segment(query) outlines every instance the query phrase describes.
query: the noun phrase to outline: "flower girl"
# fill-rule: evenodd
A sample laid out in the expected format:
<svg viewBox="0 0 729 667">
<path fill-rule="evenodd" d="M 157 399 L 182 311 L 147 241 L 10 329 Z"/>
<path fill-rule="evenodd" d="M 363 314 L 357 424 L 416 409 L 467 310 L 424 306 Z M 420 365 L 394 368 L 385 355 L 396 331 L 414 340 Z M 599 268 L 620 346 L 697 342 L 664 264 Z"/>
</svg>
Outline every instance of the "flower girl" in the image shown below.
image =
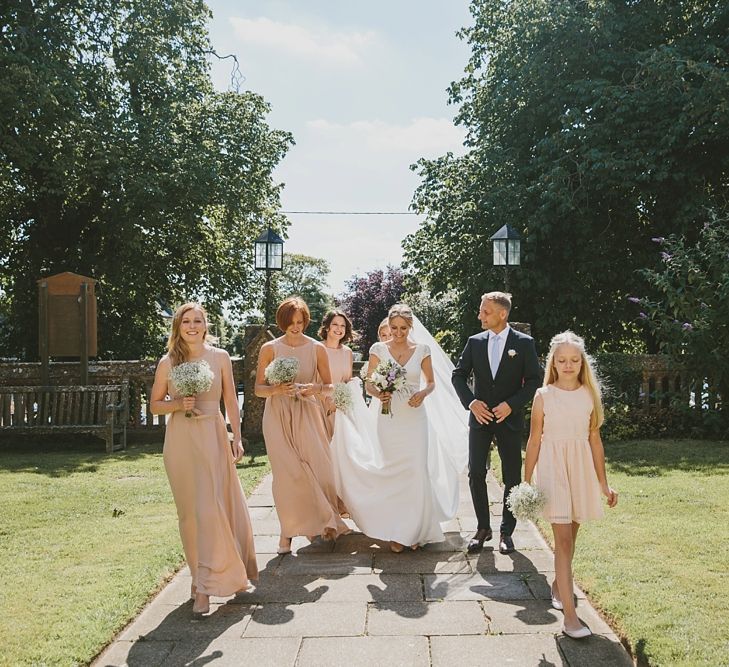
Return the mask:
<svg viewBox="0 0 729 667">
<path fill-rule="evenodd" d="M 572 562 L 578 529 L 584 521 L 603 517 L 600 493 L 605 494 L 609 508 L 617 505 L 618 493 L 608 486 L 603 447 L 599 430 L 603 422 L 603 411 L 600 386 L 592 367 L 590 358 L 586 353 L 583 339 L 569 330 L 552 338 L 546 365 L 544 385 L 537 392 L 532 406 L 531 427 L 525 458 L 525 480 L 530 483 L 534 474 L 536 486 L 545 493 L 546 501 L 542 516 L 552 524 L 555 549 L 555 580 L 552 586 L 552 606 L 564 613 L 563 633 L 579 640 L 592 634 L 577 616 L 573 596 Z"/>
</svg>

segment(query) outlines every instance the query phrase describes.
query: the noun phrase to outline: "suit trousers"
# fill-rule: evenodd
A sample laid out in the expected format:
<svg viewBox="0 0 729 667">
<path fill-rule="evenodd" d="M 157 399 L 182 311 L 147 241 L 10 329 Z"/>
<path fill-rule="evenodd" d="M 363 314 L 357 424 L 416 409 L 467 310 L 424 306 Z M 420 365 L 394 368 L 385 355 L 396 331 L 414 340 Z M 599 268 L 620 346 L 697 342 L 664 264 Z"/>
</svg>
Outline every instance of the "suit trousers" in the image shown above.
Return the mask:
<svg viewBox="0 0 729 667">
<path fill-rule="evenodd" d="M 500 533 L 511 536 L 516 526 L 516 519 L 506 506 L 506 499 L 511 489 L 521 483 L 521 471 L 522 463 L 521 448 L 522 432 L 513 430 L 503 424 L 492 424 L 479 428 L 469 427 L 469 484 L 472 500 L 478 523 L 478 529 L 490 529 L 490 514 L 486 478 L 489 462 L 489 452 L 491 444 L 495 439 L 501 462 L 504 487 L 503 512 Z"/>
</svg>

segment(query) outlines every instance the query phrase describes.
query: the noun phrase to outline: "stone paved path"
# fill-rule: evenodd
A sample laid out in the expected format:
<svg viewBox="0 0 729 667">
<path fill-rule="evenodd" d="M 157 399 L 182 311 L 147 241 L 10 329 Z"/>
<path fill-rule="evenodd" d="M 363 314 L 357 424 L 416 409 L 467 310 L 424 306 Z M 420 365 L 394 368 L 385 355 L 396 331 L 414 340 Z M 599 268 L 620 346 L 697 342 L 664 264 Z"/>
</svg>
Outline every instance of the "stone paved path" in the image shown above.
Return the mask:
<svg viewBox="0 0 729 667">
<path fill-rule="evenodd" d="M 520 524 L 513 536 L 518 552 L 507 556 L 499 554 L 495 539 L 479 555 L 464 554 L 467 539 L 476 527 L 465 476 L 461 481 L 461 504 L 457 518 L 447 524 L 447 542 L 427 546 L 418 552 L 391 553 L 385 544 L 356 533 L 339 538 L 336 543 L 295 538 L 293 555 L 276 556 L 279 525 L 271 494 L 270 475 L 249 499 L 261 576 L 256 590 L 227 599 L 214 599 L 209 617 L 192 621 L 189 570 L 185 567 L 104 652 L 93 665 L 166 666 L 239 665 L 288 667 L 333 666 L 357 667 L 366 665 L 455 667 L 461 665 L 570 666 L 629 666 L 634 664 L 614 634 L 576 588 L 579 615 L 596 634 L 587 640 L 575 641 L 560 634 L 562 616 L 549 606 L 549 585 L 553 576 L 553 555 L 535 527 Z M 501 497 L 496 480 L 489 479 L 491 499 Z M 500 506 L 494 503 L 492 510 L 500 513 Z"/>
</svg>

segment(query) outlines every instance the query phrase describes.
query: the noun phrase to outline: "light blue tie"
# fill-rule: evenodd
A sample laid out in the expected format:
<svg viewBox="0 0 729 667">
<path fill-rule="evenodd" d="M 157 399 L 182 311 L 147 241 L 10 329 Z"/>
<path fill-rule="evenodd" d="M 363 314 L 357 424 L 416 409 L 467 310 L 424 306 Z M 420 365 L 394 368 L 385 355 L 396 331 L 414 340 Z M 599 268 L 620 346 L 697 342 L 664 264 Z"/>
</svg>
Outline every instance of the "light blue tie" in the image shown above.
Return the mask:
<svg viewBox="0 0 729 667">
<path fill-rule="evenodd" d="M 499 352 L 500 348 L 500 338 L 497 336 L 493 336 L 491 347 L 490 362 L 490 366 L 492 373 L 492 377 L 496 377 L 500 361 L 500 356 Z"/>
</svg>

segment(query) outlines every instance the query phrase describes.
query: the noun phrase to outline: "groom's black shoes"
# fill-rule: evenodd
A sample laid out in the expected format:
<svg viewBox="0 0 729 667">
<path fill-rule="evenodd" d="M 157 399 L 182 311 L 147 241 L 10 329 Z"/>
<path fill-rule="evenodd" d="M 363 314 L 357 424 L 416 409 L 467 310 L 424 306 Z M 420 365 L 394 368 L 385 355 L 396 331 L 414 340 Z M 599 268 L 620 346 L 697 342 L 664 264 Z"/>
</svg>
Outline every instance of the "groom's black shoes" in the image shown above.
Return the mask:
<svg viewBox="0 0 729 667">
<path fill-rule="evenodd" d="M 475 553 L 482 550 L 484 542 L 492 539 L 493 535 L 491 529 L 478 529 L 474 536 L 470 540 L 467 547 L 467 553 Z"/>
<path fill-rule="evenodd" d="M 515 550 L 514 544 L 511 536 L 502 533 L 500 537 L 499 546 L 499 553 L 506 554 L 513 553 Z"/>
</svg>

